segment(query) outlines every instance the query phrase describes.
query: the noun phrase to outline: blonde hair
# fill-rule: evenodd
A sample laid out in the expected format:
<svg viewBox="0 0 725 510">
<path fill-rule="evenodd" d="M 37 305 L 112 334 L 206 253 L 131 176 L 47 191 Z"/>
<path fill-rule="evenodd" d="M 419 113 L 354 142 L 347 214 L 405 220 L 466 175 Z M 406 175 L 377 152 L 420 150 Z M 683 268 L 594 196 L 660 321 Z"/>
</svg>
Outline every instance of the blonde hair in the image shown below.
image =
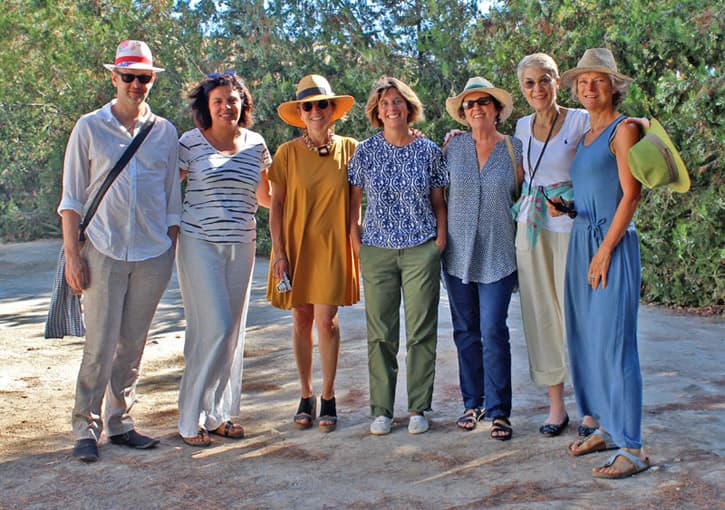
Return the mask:
<svg viewBox="0 0 725 510">
<path fill-rule="evenodd" d="M 372 126 L 376 128 L 382 128 L 383 124 L 378 115 L 379 111 L 378 104 L 381 98 L 389 89 L 395 88 L 406 101 L 409 112 L 407 122 L 410 125 L 423 119 L 423 106 L 420 100 L 414 91 L 405 83 L 395 78 L 387 76 L 383 76 L 376 81 L 371 90 L 365 108 L 365 112 Z"/>
</svg>

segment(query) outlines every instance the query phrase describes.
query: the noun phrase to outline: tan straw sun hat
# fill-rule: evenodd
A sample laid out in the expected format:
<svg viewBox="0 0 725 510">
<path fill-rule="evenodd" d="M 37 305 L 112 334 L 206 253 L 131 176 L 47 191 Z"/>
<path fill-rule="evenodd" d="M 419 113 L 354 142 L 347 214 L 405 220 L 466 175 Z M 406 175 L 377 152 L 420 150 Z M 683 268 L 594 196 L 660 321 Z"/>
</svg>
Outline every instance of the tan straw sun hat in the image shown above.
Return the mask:
<svg viewBox="0 0 725 510">
<path fill-rule="evenodd" d="M 612 75 L 630 84 L 634 80 L 630 77 L 618 72 L 618 68 L 613 55 L 609 49 L 605 48 L 592 48 L 587 49 L 575 68 L 567 71 L 561 77 L 562 87 L 570 87 L 578 75 L 587 72 L 598 72 Z"/>
<path fill-rule="evenodd" d="M 117 69 L 140 70 L 148 70 L 158 72 L 164 71 L 164 68 L 154 67 L 152 54 L 150 49 L 145 42 L 136 40 L 125 40 L 118 45 L 115 57 L 114 64 L 103 64 L 105 68 L 111 71 Z"/>
<path fill-rule="evenodd" d="M 278 108 L 278 114 L 283 121 L 288 124 L 297 127 L 304 128 L 305 125 L 300 116 L 298 106 L 301 102 L 312 102 L 322 100 L 334 100 L 335 106 L 332 118 L 332 123 L 345 115 L 352 107 L 355 101 L 353 97 L 349 95 L 334 95 L 328 80 L 319 75 L 312 74 L 303 77 L 298 84 L 296 92 L 296 99 L 280 104 Z"/>
<path fill-rule="evenodd" d="M 500 121 L 503 122 L 511 115 L 513 108 L 513 101 L 510 93 L 502 89 L 494 87 L 489 81 L 481 77 L 476 76 L 469 79 L 466 84 L 462 92 L 453 97 L 449 97 L 446 101 L 446 109 L 452 118 L 461 124 L 468 125 L 467 121 L 460 116 L 460 109 L 465 96 L 475 92 L 483 92 L 495 98 L 498 102 L 502 104 L 503 108 L 500 114 Z"/>
</svg>

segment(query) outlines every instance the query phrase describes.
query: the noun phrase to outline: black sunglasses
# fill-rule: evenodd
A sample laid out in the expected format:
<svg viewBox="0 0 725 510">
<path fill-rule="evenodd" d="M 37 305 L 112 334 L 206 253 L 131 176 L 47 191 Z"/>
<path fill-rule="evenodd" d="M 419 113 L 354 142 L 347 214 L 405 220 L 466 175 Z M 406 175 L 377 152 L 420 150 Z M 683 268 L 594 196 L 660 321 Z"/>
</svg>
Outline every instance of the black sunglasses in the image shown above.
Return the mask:
<svg viewBox="0 0 725 510">
<path fill-rule="evenodd" d="M 571 219 L 576 218 L 577 212 L 574 208 L 574 201 L 567 201 L 563 199 L 559 202 L 552 201 L 545 193 L 542 187 L 542 192 L 547 202 L 553 206 L 557 211 L 568 215 Z"/>
<path fill-rule="evenodd" d="M 131 83 L 137 79 L 142 84 L 147 84 L 153 79 L 153 75 L 147 74 L 142 74 L 138 75 L 129 73 L 123 73 L 116 70 L 116 73 L 121 79 L 124 83 Z"/>
<path fill-rule="evenodd" d="M 471 109 L 477 104 L 482 107 L 492 103 L 493 99 L 489 96 L 485 96 L 472 100 L 466 100 L 462 102 L 462 108 L 467 109 Z"/>
<path fill-rule="evenodd" d="M 329 106 L 330 102 L 327 100 L 321 100 L 314 102 L 303 102 L 301 105 L 302 110 L 306 112 L 311 112 L 315 103 L 320 110 L 325 110 Z"/>
</svg>

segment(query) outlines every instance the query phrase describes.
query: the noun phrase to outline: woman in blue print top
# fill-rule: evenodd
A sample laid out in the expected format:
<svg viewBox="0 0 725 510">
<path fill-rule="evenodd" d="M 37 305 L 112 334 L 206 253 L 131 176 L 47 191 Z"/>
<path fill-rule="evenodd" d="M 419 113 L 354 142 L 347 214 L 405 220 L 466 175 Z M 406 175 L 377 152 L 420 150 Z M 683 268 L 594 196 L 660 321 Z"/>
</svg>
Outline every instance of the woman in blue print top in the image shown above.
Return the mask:
<svg viewBox="0 0 725 510">
<path fill-rule="evenodd" d="M 366 104 L 366 113 L 372 125 L 383 130 L 359 144 L 348 166 L 348 176 L 351 187 L 351 238 L 359 255 L 363 279 L 367 324 L 371 411 L 375 418 L 370 428 L 371 434 L 382 435 L 390 433 L 394 411 L 394 399 L 398 367 L 396 358 L 399 346 L 399 314 L 401 290 L 405 305 L 406 357 L 409 423 L 408 429 L 411 434 L 425 433 L 430 426 L 423 413 L 431 409 L 436 356 L 439 291 L 440 255 L 446 244 L 446 210 L 443 191 L 448 182 L 445 162 L 441 150 L 430 140 L 415 137 L 409 126 L 423 117 L 422 104 L 413 90 L 398 79 L 384 76 L 374 84 Z M 360 218 L 363 189 L 367 198 L 367 206 L 361 232 Z"/>
</svg>

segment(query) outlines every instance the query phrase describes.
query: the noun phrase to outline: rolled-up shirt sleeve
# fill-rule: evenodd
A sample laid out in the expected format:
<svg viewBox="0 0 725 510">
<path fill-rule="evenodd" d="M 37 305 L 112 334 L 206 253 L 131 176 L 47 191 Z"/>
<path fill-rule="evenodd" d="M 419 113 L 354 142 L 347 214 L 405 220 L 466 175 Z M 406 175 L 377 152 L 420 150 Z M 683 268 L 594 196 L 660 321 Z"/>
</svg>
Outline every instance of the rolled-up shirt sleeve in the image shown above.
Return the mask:
<svg viewBox="0 0 725 510">
<path fill-rule="evenodd" d="M 61 200 L 57 210 L 59 215 L 64 210 L 73 210 L 82 217 L 84 213 L 84 207 L 87 200 L 90 177 L 90 168 L 89 149 L 90 137 L 88 133 L 89 127 L 84 117 L 77 122 L 72 131 L 65 152 L 63 170 L 63 182 Z"/>
</svg>

